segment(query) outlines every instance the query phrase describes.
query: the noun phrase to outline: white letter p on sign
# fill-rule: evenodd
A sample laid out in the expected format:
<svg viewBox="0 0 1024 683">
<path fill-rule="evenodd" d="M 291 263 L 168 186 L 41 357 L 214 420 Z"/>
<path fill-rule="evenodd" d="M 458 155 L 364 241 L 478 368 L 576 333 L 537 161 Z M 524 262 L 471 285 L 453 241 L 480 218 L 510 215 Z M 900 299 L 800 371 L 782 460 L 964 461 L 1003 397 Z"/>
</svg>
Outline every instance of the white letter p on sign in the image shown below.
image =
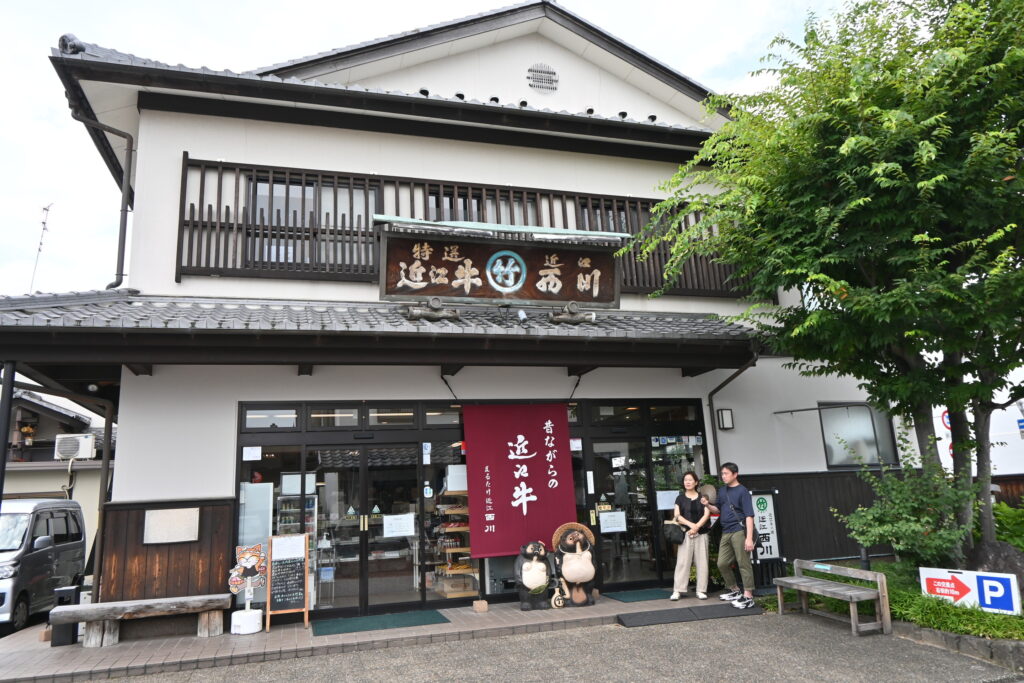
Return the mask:
<svg viewBox="0 0 1024 683">
<path fill-rule="evenodd" d="M 984 597 L 983 603 L 987 604 L 991 604 L 994 599 L 1002 597 L 1005 592 L 1005 587 L 1002 582 L 990 580 L 981 579 L 982 589 Z"/>
</svg>

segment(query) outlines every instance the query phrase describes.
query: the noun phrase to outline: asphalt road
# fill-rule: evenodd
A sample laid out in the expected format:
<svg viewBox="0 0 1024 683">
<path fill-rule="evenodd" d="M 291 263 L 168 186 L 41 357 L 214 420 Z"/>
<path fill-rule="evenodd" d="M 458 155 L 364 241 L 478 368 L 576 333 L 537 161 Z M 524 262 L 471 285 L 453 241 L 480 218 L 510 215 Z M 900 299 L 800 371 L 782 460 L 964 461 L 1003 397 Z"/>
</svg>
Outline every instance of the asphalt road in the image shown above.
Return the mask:
<svg viewBox="0 0 1024 683">
<path fill-rule="evenodd" d="M 693 679 L 711 681 L 862 681 L 871 683 L 905 681 L 968 681 L 972 683 L 1024 680 L 1006 670 L 967 657 L 892 636 L 870 635 L 856 638 L 841 624 L 801 615 L 766 615 L 634 628 L 605 626 L 381 650 L 319 656 L 149 676 L 147 682 L 300 681 L 377 681 L 389 683 L 425 681 L 557 681 L 590 680 L 602 683 L 621 681 L 675 681 Z"/>
</svg>

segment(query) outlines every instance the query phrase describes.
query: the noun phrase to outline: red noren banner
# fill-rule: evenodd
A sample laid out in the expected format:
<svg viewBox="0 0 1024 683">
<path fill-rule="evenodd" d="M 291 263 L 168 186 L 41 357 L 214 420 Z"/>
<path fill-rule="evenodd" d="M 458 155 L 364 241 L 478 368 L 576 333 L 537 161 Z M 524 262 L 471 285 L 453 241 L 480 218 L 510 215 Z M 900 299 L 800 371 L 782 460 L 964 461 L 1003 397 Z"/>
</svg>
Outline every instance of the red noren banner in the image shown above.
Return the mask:
<svg viewBox="0 0 1024 683">
<path fill-rule="evenodd" d="M 566 404 L 507 404 L 503 405 L 466 405 L 463 409 L 467 462 L 472 557 L 478 558 L 518 554 L 522 545 L 539 540 L 549 547 L 552 534 L 561 524 L 577 521 Z"/>
</svg>

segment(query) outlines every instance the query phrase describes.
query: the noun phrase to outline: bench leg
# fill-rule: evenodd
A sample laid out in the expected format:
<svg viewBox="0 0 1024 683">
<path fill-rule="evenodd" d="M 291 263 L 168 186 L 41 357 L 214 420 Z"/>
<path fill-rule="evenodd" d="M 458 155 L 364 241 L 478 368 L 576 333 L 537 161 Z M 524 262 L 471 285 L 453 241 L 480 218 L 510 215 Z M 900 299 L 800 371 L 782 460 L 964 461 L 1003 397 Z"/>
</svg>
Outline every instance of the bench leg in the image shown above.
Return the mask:
<svg viewBox="0 0 1024 683">
<path fill-rule="evenodd" d="M 119 640 L 119 631 L 120 621 L 114 620 L 108 620 L 103 622 L 103 646 L 109 646 L 118 644 Z"/>
<path fill-rule="evenodd" d="M 101 647 L 103 643 L 104 622 L 99 621 L 86 622 L 83 643 L 83 647 L 90 648 Z"/>
<path fill-rule="evenodd" d="M 883 596 L 876 604 L 876 609 L 878 613 L 878 619 L 882 625 L 882 633 L 888 635 L 892 633 L 892 623 L 887 596 Z"/>
<path fill-rule="evenodd" d="M 784 613 L 784 593 L 783 589 L 781 585 L 776 585 L 777 593 L 777 604 L 778 614 L 781 615 Z"/>
<path fill-rule="evenodd" d="M 859 625 L 858 603 L 852 600 L 849 604 L 850 612 L 852 634 L 857 636 L 861 635 L 861 631 Z"/>
<path fill-rule="evenodd" d="M 197 637 L 209 637 L 223 635 L 223 612 L 220 610 L 210 610 L 212 611 L 203 612 L 198 615 L 198 620 Z"/>
<path fill-rule="evenodd" d="M 800 602 L 801 610 L 803 614 L 809 614 L 809 599 L 807 591 L 798 591 Z"/>
</svg>

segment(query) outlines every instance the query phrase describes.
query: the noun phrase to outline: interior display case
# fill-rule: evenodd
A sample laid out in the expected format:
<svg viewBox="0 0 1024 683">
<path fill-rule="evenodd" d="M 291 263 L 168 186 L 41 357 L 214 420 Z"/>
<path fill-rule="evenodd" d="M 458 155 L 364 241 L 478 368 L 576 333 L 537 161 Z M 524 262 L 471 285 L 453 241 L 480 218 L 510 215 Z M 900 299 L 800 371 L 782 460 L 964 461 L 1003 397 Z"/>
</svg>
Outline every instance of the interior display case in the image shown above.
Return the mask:
<svg viewBox="0 0 1024 683">
<path fill-rule="evenodd" d="M 444 490 L 440 495 L 446 502 L 436 505 L 440 520 L 435 529 L 436 554 L 437 558 L 433 586 L 433 591 L 444 598 L 472 597 L 479 594 L 479 561 L 471 558 L 468 495 L 467 491 Z"/>
</svg>

